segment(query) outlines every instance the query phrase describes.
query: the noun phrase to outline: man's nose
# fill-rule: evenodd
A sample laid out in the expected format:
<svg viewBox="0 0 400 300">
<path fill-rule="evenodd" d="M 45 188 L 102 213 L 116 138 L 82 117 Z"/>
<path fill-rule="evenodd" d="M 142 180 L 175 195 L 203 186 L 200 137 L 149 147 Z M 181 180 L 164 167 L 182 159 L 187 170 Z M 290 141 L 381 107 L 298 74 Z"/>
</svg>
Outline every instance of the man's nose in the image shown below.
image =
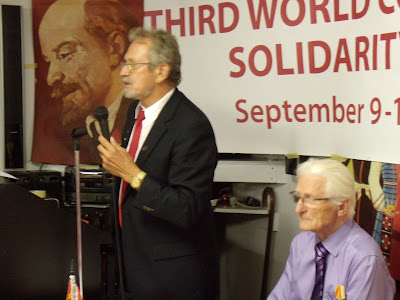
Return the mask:
<svg viewBox="0 0 400 300">
<path fill-rule="evenodd" d="M 63 81 L 64 77 L 64 75 L 61 71 L 59 67 L 56 63 L 50 63 L 47 78 L 47 82 L 49 86 L 53 86 L 55 82 L 59 81 Z"/>
<path fill-rule="evenodd" d="M 130 72 L 126 66 L 122 66 L 124 67 L 121 67 L 120 74 L 121 77 L 125 77 L 130 75 Z"/>
<path fill-rule="evenodd" d="M 296 204 L 295 211 L 298 215 L 299 214 L 304 211 L 305 208 L 304 203 L 301 198 L 300 200 L 299 198 L 299 200 Z"/>
</svg>

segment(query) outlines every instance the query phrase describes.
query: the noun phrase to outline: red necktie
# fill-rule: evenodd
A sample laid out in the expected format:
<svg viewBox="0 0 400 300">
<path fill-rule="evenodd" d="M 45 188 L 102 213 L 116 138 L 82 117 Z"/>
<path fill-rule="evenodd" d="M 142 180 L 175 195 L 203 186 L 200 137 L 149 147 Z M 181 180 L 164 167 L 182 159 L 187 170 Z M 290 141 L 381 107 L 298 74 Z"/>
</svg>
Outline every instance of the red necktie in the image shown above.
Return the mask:
<svg viewBox="0 0 400 300">
<path fill-rule="evenodd" d="M 132 158 L 135 159 L 135 157 L 138 146 L 140 136 L 142 127 L 142 121 L 145 119 L 144 110 L 141 110 L 138 116 L 136 121 L 133 135 L 131 143 L 128 151 Z M 122 185 L 120 197 L 119 202 L 119 220 L 121 228 L 122 228 L 122 204 L 125 192 L 126 189 L 128 184 L 126 181 L 122 180 Z"/>
</svg>

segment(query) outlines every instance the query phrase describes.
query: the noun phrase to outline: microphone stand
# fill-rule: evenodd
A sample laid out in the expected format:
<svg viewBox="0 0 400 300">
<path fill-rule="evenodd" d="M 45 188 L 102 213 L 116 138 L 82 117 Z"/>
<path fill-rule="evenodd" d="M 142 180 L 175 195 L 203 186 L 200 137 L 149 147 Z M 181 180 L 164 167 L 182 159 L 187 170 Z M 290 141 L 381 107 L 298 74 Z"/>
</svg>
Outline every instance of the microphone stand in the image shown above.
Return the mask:
<svg viewBox="0 0 400 300">
<path fill-rule="evenodd" d="M 75 177 L 76 199 L 76 212 L 77 234 L 77 245 L 78 267 L 79 284 L 80 290 L 80 294 L 83 300 L 83 286 L 82 263 L 82 241 L 81 218 L 81 204 L 80 181 L 80 138 L 88 133 L 86 127 L 81 127 L 73 130 L 71 135 L 73 139 L 74 159 L 75 163 Z"/>
<path fill-rule="evenodd" d="M 114 220 L 113 219 L 115 234 L 115 243 L 117 254 L 118 267 L 119 275 L 119 287 L 121 294 L 121 300 L 125 300 L 125 292 L 123 272 L 122 252 L 121 245 L 121 231 L 119 223 L 119 214 L 118 205 L 119 207 L 118 198 L 118 192 L 116 184 L 116 177 L 112 175 L 112 191 L 111 204 L 113 208 L 113 212 Z M 100 106 L 95 109 L 95 117 L 97 120 L 99 122 L 102 134 L 110 142 L 110 133 L 108 125 L 108 109 L 104 106 Z"/>
<path fill-rule="evenodd" d="M 118 198 L 117 194 L 116 179 L 114 175 L 113 177 L 112 192 L 111 202 L 112 201 L 114 221 L 113 220 L 114 225 L 115 235 L 115 240 L 117 255 L 117 259 L 119 274 L 119 287 L 121 294 L 121 300 L 125 300 L 125 292 L 123 272 L 122 252 L 121 245 L 121 231 L 119 223 Z"/>
</svg>

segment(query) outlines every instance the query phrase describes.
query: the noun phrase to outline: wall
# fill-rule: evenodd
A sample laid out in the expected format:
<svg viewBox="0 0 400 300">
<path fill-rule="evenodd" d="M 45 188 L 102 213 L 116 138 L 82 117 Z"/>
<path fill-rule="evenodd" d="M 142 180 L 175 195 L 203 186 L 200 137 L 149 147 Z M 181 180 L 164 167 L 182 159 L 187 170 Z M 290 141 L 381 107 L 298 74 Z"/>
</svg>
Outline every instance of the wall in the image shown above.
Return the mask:
<svg viewBox="0 0 400 300">
<path fill-rule="evenodd" d="M 233 195 L 239 197 L 245 197 L 249 196 L 261 200 L 262 192 L 265 187 L 270 187 L 274 190 L 276 203 L 275 211 L 274 230 L 272 236 L 267 287 L 268 293 L 272 290 L 279 279 L 285 266 L 291 240 L 299 232 L 297 217 L 295 213 L 295 204 L 289 199 L 289 192 L 295 188 L 295 176 L 285 175 L 285 161 L 283 156 L 266 156 L 263 160 L 241 161 L 220 161 L 216 171 L 215 182 L 233 182 Z M 218 225 L 218 236 L 220 244 L 221 264 L 220 278 L 221 282 L 220 300 L 260 299 L 261 291 L 266 237 L 267 233 L 268 217 L 260 215 L 228 214 L 216 213 L 216 221 Z"/>
</svg>

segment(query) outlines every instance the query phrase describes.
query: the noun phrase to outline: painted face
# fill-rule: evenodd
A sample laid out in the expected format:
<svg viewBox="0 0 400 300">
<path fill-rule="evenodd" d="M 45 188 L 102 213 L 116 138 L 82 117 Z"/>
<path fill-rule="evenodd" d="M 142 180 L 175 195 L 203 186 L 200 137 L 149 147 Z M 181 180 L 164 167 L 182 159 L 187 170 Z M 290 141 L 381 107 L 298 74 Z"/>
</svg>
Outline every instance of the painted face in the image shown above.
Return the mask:
<svg viewBox="0 0 400 300">
<path fill-rule="evenodd" d="M 51 98 L 63 102 L 62 125 L 67 128 L 74 128 L 78 123 L 81 127 L 87 115 L 91 114 L 97 105 L 102 105 L 105 98 L 112 85 L 111 72 L 104 46 L 99 42 L 84 29 L 84 14 L 83 5 L 63 5 L 56 2 L 46 13 L 40 25 L 39 36 L 43 57 L 49 64 L 47 82 L 51 89 Z"/>
<path fill-rule="evenodd" d="M 322 241 L 323 240 L 337 229 L 339 220 L 338 211 L 339 211 L 339 207 L 328 200 L 314 201 L 305 203 L 302 198 L 326 198 L 328 197 L 325 192 L 325 187 L 326 179 L 316 175 L 305 174 L 299 178 L 296 190 L 301 198 L 298 202 L 296 208 L 296 212 L 299 217 L 299 229 L 306 231 L 312 231 L 316 233 Z"/>
<path fill-rule="evenodd" d="M 124 97 L 139 100 L 144 100 L 152 95 L 156 84 L 154 72 L 151 69 L 149 64 L 148 53 L 152 43 L 149 39 L 144 39 L 137 42 L 133 42 L 129 47 L 124 57 L 124 60 L 126 64 L 121 70 L 120 74 L 124 83 Z"/>
</svg>

